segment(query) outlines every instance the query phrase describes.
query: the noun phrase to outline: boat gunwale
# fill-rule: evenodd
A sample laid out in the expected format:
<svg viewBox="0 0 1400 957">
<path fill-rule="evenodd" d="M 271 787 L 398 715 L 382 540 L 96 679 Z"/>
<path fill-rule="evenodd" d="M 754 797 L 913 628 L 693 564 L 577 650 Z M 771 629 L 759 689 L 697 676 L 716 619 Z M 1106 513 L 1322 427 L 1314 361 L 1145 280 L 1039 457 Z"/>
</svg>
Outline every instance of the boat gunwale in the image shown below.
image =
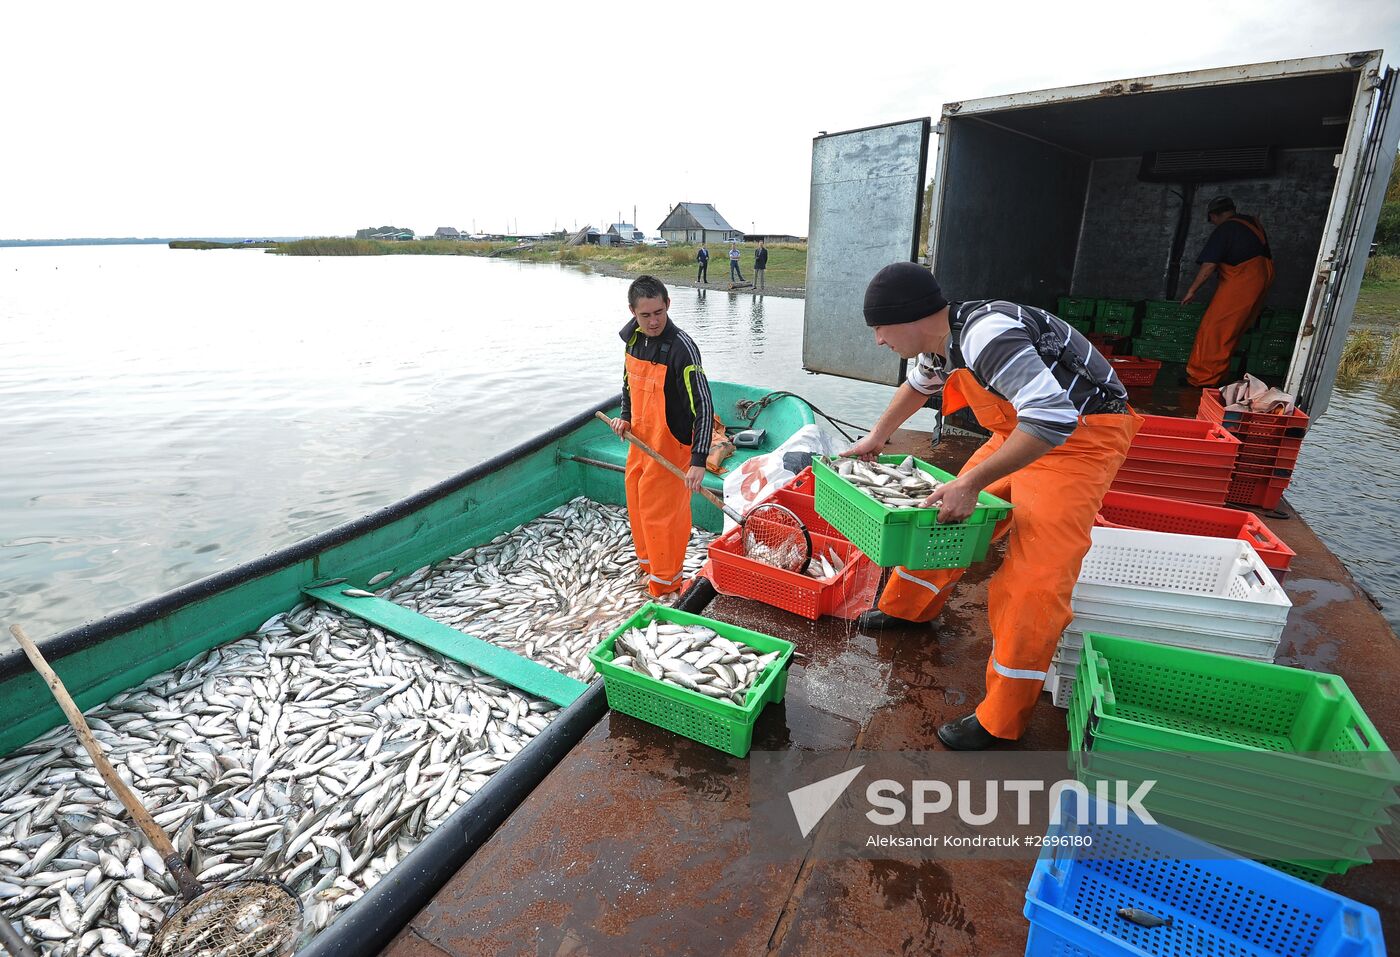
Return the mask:
<svg viewBox="0 0 1400 957">
<path fill-rule="evenodd" d="M 525 442 L 395 502 L 300 541 L 194 581 L 37 642 L 46 659 L 52 662 L 95 646 L 132 629 L 154 622 L 184 607 L 282 569 L 314 558 L 320 553 L 388 525 L 466 487 L 477 480 L 538 451 L 595 420 L 595 413 L 620 405 L 620 392 Z M 23 650 L 17 648 L 0 657 L 0 684 L 33 670 Z"/>
</svg>

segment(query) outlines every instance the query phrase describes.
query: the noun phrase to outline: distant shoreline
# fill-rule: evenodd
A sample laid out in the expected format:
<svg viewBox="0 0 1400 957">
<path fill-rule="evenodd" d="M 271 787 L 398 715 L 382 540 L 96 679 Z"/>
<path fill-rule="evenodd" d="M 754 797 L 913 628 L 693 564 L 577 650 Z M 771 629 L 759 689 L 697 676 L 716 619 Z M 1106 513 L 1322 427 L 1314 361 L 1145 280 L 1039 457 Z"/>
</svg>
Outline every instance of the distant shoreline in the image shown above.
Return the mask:
<svg viewBox="0 0 1400 957">
<path fill-rule="evenodd" d="M 644 274 L 653 275 L 671 287 L 689 287 L 704 291 L 731 292 L 805 299 L 806 246 L 802 244 L 775 244 L 770 247 L 765 289 L 758 291 L 747 285 L 731 290 L 726 245 L 712 243 L 709 281 L 703 285 L 696 280 L 698 246 L 605 246 L 595 245 L 567 246 L 557 242 L 538 242 L 522 246 L 514 243 L 452 240 L 416 240 L 394 241 L 352 239 L 331 237 L 278 244 L 272 254 L 296 256 L 461 255 L 512 259 L 538 263 L 556 263 L 619 278 L 632 279 Z M 752 267 L 755 245 L 744 244 L 741 249 L 740 270 L 746 282 L 753 282 Z"/>
</svg>

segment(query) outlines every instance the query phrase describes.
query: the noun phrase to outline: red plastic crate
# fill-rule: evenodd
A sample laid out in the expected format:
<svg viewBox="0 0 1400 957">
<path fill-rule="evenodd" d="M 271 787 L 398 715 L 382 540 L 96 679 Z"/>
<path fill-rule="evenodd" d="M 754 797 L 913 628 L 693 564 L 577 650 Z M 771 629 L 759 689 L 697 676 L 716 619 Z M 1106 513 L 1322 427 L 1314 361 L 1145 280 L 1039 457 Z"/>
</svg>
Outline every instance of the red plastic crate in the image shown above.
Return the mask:
<svg viewBox="0 0 1400 957">
<path fill-rule="evenodd" d="M 1123 527 L 1169 533 L 1242 540 L 1251 543 L 1278 580 L 1282 580 L 1296 553 L 1279 539 L 1258 517 L 1248 512 L 1169 499 L 1158 496 L 1132 494 L 1112 490 L 1106 493 L 1095 524 L 1107 527 Z"/>
<path fill-rule="evenodd" d="M 1276 508 L 1292 478 L 1272 478 L 1240 474 L 1232 481 L 1226 499 L 1230 503 L 1266 509 Z"/>
<path fill-rule="evenodd" d="M 1238 464 L 1243 465 L 1268 466 L 1278 468 L 1295 469 L 1299 456 L 1299 449 L 1294 449 L 1285 451 L 1246 445 L 1242 449 L 1237 459 Z"/>
<path fill-rule="evenodd" d="M 1225 456 L 1232 456 L 1239 451 L 1241 441 L 1219 424 L 1192 418 L 1152 415 L 1144 415 L 1142 425 L 1132 442 L 1130 453 L 1140 448 L 1153 448 L 1171 451 L 1200 452 Z"/>
<path fill-rule="evenodd" d="M 1296 410 L 1289 415 L 1234 411 L 1226 411 L 1219 389 L 1203 389 L 1196 418 L 1222 424 L 1235 435 L 1245 441 L 1252 437 L 1267 438 L 1303 438 L 1310 423 L 1309 417 L 1303 412 Z"/>
<path fill-rule="evenodd" d="M 789 487 L 782 487 L 773 492 L 765 501 L 784 506 L 794 512 L 811 533 L 834 537 L 846 542 L 846 538 L 815 511 L 814 496 L 791 490 Z"/>
<path fill-rule="evenodd" d="M 810 464 L 781 488 L 788 491 L 804 495 L 808 497 L 813 497 L 815 493 L 815 479 Z"/>
<path fill-rule="evenodd" d="M 805 575 L 787 571 L 744 556 L 743 527 L 736 527 L 713 541 L 708 548 L 714 587 L 723 594 L 749 598 L 813 619 L 830 614 L 844 601 L 852 587 L 853 577 L 864 555 L 844 538 L 812 534 L 813 554 L 823 554 L 830 548 L 847 564 L 831 581 L 823 582 Z"/>
<path fill-rule="evenodd" d="M 1251 476 L 1263 478 L 1291 478 L 1295 471 L 1291 469 L 1285 469 L 1272 465 L 1255 465 L 1249 462 L 1235 462 L 1235 476 Z"/>
<path fill-rule="evenodd" d="M 1196 479 L 1203 481 L 1228 481 L 1235 471 L 1236 461 L 1232 459 L 1208 466 L 1194 462 L 1158 461 L 1136 457 L 1127 458 L 1119 471 L 1119 475 L 1133 475 L 1135 481 L 1149 481 L 1158 475 L 1175 484 L 1190 484 L 1187 480 Z"/>
<path fill-rule="evenodd" d="M 1095 332 L 1085 333 L 1085 336 L 1096 349 L 1106 357 L 1111 358 L 1124 353 L 1130 347 L 1131 337 L 1122 335 Z"/>
<path fill-rule="evenodd" d="M 1114 356 L 1109 358 L 1113 369 L 1125 387 L 1147 387 L 1154 384 L 1162 364 L 1160 360 L 1126 356 Z"/>
<path fill-rule="evenodd" d="M 1226 502 L 1228 493 L 1237 479 L 1215 480 L 1207 482 L 1187 482 L 1177 485 L 1169 484 L 1160 476 L 1125 476 L 1121 471 L 1111 486 L 1111 490 L 1141 495 L 1156 496 L 1214 506 L 1222 506 Z M 1183 482 L 1178 478 L 1175 482 Z"/>
</svg>

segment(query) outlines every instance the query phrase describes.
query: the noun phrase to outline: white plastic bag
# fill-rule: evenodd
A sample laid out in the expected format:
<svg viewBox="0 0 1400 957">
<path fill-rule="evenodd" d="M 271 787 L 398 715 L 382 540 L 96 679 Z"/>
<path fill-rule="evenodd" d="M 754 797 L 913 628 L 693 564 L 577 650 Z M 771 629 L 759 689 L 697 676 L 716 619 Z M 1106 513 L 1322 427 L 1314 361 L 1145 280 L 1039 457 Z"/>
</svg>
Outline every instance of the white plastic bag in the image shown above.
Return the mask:
<svg viewBox="0 0 1400 957">
<path fill-rule="evenodd" d="M 799 430 L 772 452 L 752 457 L 729 471 L 725 478 L 724 489 L 724 503 L 741 515 L 793 478 L 810 464 L 811 458 L 816 455 L 836 455 L 848 445 L 822 431 L 818 425 L 810 424 Z M 736 524 L 726 516 L 725 531 Z"/>
</svg>

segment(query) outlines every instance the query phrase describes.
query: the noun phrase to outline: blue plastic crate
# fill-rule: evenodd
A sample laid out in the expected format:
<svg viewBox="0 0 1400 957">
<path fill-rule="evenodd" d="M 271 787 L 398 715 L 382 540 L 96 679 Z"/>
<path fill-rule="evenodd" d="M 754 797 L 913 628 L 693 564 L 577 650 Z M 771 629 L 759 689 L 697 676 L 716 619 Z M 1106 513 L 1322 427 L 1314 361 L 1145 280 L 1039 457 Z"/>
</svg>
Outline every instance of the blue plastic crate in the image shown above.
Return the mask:
<svg viewBox="0 0 1400 957">
<path fill-rule="evenodd" d="M 1160 825 L 1149 825 L 1131 816 L 1127 824 L 1093 823 L 1107 818 L 1090 804 L 1086 821 L 1072 793 L 1062 795 L 1060 824 L 1053 824 L 1027 890 L 1025 913 L 1031 924 L 1026 954 L 1048 957 L 1138 957 L 1383 957 L 1386 951 L 1376 910 Z M 1117 915 L 1120 908 L 1134 908 L 1170 922 L 1150 928 Z"/>
</svg>

